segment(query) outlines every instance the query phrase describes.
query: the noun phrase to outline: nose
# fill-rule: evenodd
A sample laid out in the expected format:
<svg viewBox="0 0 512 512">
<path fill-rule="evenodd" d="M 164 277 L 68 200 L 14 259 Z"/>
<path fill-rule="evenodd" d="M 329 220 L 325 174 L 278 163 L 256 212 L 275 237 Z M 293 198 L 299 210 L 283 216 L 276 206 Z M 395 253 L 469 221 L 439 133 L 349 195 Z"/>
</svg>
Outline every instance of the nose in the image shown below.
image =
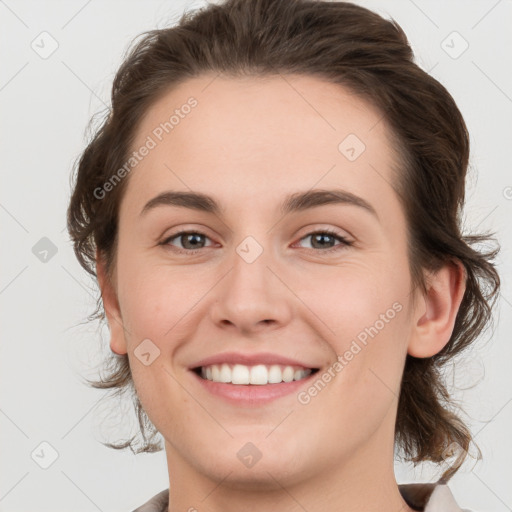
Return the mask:
<svg viewBox="0 0 512 512">
<path fill-rule="evenodd" d="M 215 288 L 216 296 L 211 308 L 211 319 L 219 328 L 237 330 L 246 335 L 268 329 L 276 329 L 282 327 L 288 323 L 292 315 L 292 304 L 293 294 L 284 283 L 287 279 L 280 279 L 278 265 L 269 262 L 264 251 L 255 261 L 249 263 L 236 253 L 233 259 L 232 268 Z"/>
</svg>

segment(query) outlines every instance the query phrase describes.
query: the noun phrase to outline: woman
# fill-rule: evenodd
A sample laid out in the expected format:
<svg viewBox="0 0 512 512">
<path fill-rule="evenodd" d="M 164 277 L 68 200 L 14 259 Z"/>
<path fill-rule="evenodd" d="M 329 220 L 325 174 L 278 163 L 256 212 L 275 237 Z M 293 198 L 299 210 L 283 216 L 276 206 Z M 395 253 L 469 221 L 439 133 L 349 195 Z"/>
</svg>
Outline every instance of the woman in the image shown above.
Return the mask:
<svg viewBox="0 0 512 512">
<path fill-rule="evenodd" d="M 79 262 L 97 279 L 102 293 L 97 313 L 109 321 L 112 354 L 108 375 L 93 386 L 132 391 L 141 429 L 142 447 L 136 437 L 111 447 L 151 452 L 162 448 L 154 439 L 159 432 L 164 439 L 170 486 L 146 502 L 138 511 L 320 510 L 437 511 L 460 510 L 446 484 L 463 462 L 472 440 L 469 430 L 453 412 L 439 372 L 443 364 L 469 346 L 487 324 L 500 282 L 492 261 L 497 251 L 481 254 L 470 245 L 487 239 L 482 235 L 462 236 L 460 223 L 469 150 L 468 132 L 457 106 L 444 87 L 416 65 L 405 35 L 397 24 L 351 3 L 296 0 L 230 0 L 184 16 L 176 27 L 148 32 L 129 54 L 114 79 L 111 114 L 80 157 L 67 221 Z M 416 463 L 429 460 L 439 464 L 442 475 L 437 483 L 397 485 L 393 471 L 394 448 Z"/>
</svg>

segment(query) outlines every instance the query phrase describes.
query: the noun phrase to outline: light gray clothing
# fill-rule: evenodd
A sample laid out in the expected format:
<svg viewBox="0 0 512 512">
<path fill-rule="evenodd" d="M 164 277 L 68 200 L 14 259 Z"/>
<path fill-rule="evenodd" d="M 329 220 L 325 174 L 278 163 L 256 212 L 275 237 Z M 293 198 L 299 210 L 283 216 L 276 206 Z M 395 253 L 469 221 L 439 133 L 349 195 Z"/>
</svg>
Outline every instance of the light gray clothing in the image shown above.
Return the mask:
<svg viewBox="0 0 512 512">
<path fill-rule="evenodd" d="M 467 509 L 462 509 L 458 506 L 448 485 L 441 483 L 414 483 L 412 484 L 399 484 L 398 487 L 403 498 L 410 507 L 416 510 L 426 512 L 472 512 Z M 133 512 L 168 512 L 168 489 L 164 489 L 149 500 L 137 508 Z"/>
</svg>

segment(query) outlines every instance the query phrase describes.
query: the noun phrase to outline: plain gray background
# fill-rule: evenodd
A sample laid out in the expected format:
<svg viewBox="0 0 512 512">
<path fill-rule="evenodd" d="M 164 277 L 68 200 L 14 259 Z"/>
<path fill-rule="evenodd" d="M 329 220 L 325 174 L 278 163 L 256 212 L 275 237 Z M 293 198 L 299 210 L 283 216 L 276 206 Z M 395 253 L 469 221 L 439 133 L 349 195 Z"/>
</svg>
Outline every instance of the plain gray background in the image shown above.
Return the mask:
<svg viewBox="0 0 512 512">
<path fill-rule="evenodd" d="M 0 302 L 2 337 L 0 348 L 1 379 L 0 412 L 1 451 L 0 468 L 0 511 L 130 511 L 169 485 L 164 452 L 134 456 L 130 451 L 120 452 L 106 448 L 98 441 L 125 438 L 134 427 L 128 401 L 123 407 L 127 412 L 123 431 L 115 429 L 116 401 L 101 400 L 105 393 L 85 387 L 80 378 L 94 375 L 94 365 L 101 363 L 102 353 L 108 351 L 108 330 L 85 320 L 93 310 L 97 293 L 94 283 L 76 261 L 65 226 L 65 214 L 70 194 L 69 176 L 76 157 L 85 146 L 85 129 L 91 116 L 109 104 L 111 82 L 129 42 L 142 31 L 166 26 L 176 20 L 184 9 L 201 6 L 204 2 L 74 0 L 66 2 L 0 0 L 0 45 L 1 166 L 3 183 L 0 192 L 1 247 Z M 466 230 L 495 230 L 502 246 L 498 262 L 503 284 L 495 315 L 496 331 L 487 333 L 446 377 L 457 399 L 464 405 L 466 419 L 485 458 L 476 464 L 470 459 L 449 484 L 461 507 L 492 512 L 512 510 L 510 428 L 512 424 L 511 329 L 512 293 L 509 286 L 512 231 L 511 115 L 512 111 L 511 36 L 512 4 L 510 0 L 449 1 L 403 0 L 357 0 L 361 4 L 398 21 L 408 36 L 420 65 L 448 88 L 465 117 L 472 139 L 471 168 L 467 187 Z M 408 464 L 396 463 L 397 482 L 430 481 L 438 475 L 428 463 L 414 469 Z"/>
</svg>

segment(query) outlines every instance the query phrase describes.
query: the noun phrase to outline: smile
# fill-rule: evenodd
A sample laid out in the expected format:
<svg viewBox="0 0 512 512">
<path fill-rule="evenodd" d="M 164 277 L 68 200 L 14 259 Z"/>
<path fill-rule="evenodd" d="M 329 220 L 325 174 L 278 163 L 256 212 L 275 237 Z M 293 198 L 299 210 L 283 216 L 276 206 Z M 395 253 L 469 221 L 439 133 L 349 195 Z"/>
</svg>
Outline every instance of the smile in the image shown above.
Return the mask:
<svg viewBox="0 0 512 512">
<path fill-rule="evenodd" d="M 193 370 L 203 379 L 218 383 L 225 383 L 235 385 L 261 385 L 285 383 L 302 380 L 311 374 L 316 372 L 318 369 L 295 366 L 274 364 L 270 365 L 259 364 L 250 366 L 239 364 L 231 365 L 227 363 L 202 366 Z"/>
</svg>

